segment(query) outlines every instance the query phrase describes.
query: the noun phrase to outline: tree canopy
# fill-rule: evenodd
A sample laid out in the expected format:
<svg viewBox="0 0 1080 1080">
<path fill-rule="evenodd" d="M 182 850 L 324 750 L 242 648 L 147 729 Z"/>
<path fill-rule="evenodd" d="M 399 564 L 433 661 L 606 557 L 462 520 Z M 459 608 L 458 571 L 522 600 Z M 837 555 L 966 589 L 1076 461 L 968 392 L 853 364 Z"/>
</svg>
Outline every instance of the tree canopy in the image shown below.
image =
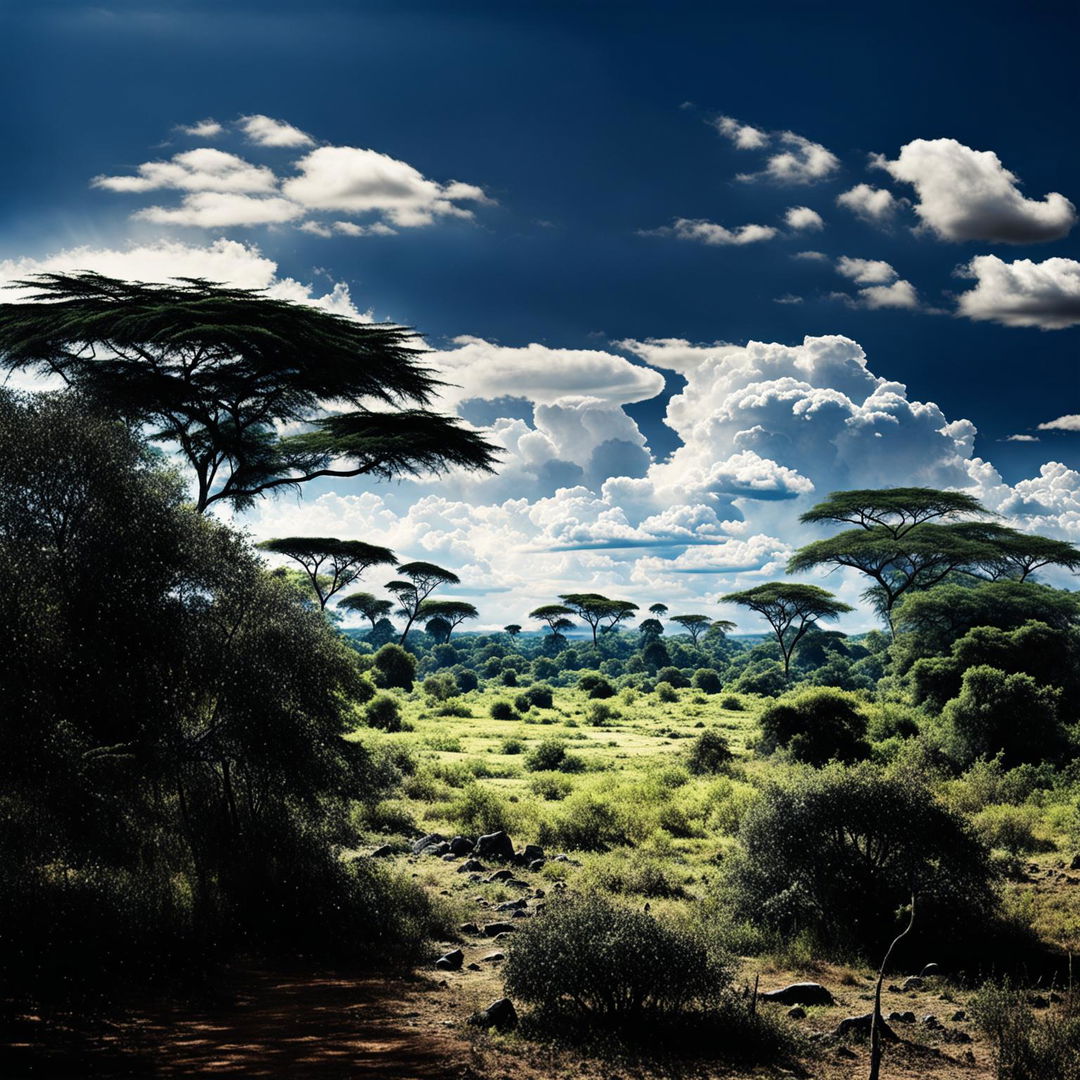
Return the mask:
<svg viewBox="0 0 1080 1080">
<path fill-rule="evenodd" d="M 224 500 L 242 508 L 263 492 L 299 485 L 320 476 L 393 475 L 444 470 L 452 466 L 490 472 L 496 448 L 458 420 L 428 410 L 439 383 L 420 359 L 423 351 L 411 329 L 393 325 L 368 323 L 246 290 L 185 277 L 167 285 L 126 282 L 90 272 L 43 274 L 17 284 L 37 290 L 28 301 L 0 305 L 0 353 L 5 367 L 57 375 L 113 413 L 151 428 L 151 437 L 175 448 L 194 474 L 197 511 Z M 280 434 L 283 424 L 306 426 L 299 434 Z"/>
<path fill-rule="evenodd" d="M 672 616 L 670 621 L 679 624 L 690 634 L 694 644 L 696 646 L 700 637 L 710 625 L 712 620 L 709 616 L 697 614 Z"/>
<path fill-rule="evenodd" d="M 393 608 L 393 603 L 389 600 L 377 598 L 373 594 L 361 591 L 346 596 L 338 604 L 338 608 L 358 613 L 370 622 L 373 630 L 378 622 L 388 616 Z"/>
<path fill-rule="evenodd" d="M 395 597 L 399 605 L 399 613 L 407 620 L 398 643 L 403 646 L 413 624 L 421 614 L 421 606 L 439 586 L 460 583 L 460 579 L 452 572 L 429 562 L 417 561 L 400 565 L 395 569 L 406 580 L 393 580 L 385 586 Z"/>
<path fill-rule="evenodd" d="M 629 618 L 638 610 L 638 605 L 626 600 L 614 600 L 597 593 L 572 593 L 559 596 L 561 601 L 576 615 L 590 627 L 594 645 L 596 644 L 598 627 L 603 626 L 608 629 Z"/>
<path fill-rule="evenodd" d="M 801 515 L 800 521 L 804 523 L 837 522 L 857 525 L 865 529 L 880 528 L 897 540 L 915 526 L 931 520 L 989 514 L 975 498 L 964 493 L 917 487 L 906 488 L 866 489 L 834 492 L 826 499 Z"/>
<path fill-rule="evenodd" d="M 469 602 L 450 600 L 425 600 L 421 602 L 416 616 L 421 620 L 436 619 L 442 619 L 449 628 L 445 633 L 445 640 L 449 640 L 453 630 L 465 620 L 478 618 L 479 613 L 476 607 Z"/>
<path fill-rule="evenodd" d="M 307 575 L 316 594 L 321 610 L 342 589 L 354 583 L 370 566 L 390 564 L 396 561 L 394 553 L 386 548 L 358 541 L 324 537 L 288 537 L 268 540 L 256 545 L 262 550 L 287 557 L 298 564 Z"/>
</svg>

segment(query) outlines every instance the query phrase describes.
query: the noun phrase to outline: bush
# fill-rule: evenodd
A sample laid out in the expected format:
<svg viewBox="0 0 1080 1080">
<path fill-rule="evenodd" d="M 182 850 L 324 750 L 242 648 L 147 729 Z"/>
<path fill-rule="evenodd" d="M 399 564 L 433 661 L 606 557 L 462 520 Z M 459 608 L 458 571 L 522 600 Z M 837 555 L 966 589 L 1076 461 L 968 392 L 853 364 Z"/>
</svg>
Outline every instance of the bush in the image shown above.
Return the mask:
<svg viewBox="0 0 1080 1080">
<path fill-rule="evenodd" d="M 707 668 L 698 668 L 691 679 L 693 687 L 709 694 L 719 693 L 723 685 L 719 674 L 715 669 Z"/>
<path fill-rule="evenodd" d="M 541 740 L 525 757 L 525 769 L 535 772 L 546 771 L 579 772 L 585 767 L 580 758 L 567 753 L 565 743 L 553 737 Z"/>
<path fill-rule="evenodd" d="M 895 933 L 897 910 L 917 888 L 919 911 L 916 927 L 903 948 L 948 950 L 983 933 L 996 909 L 988 852 L 962 818 L 943 807 L 914 775 L 891 776 L 866 763 L 848 768 L 834 764 L 820 771 L 804 769 L 785 781 L 769 784 L 745 813 L 738 832 L 739 850 L 728 859 L 725 874 L 728 896 L 737 916 L 769 928 L 788 941 L 805 932 L 827 948 L 876 956 Z"/>
<path fill-rule="evenodd" d="M 1035 836 L 1034 828 L 1038 820 L 1038 815 L 1034 808 L 1008 805 L 993 805 L 985 808 L 974 817 L 973 824 L 978 834 L 989 847 L 1003 849 L 1015 855 L 1045 850 L 1046 844 Z"/>
<path fill-rule="evenodd" d="M 661 667 L 657 672 L 656 676 L 657 682 L 665 682 L 676 688 L 685 688 L 690 686 L 690 682 L 679 668 L 671 666 Z"/>
<path fill-rule="evenodd" d="M 692 1007 L 716 1006 L 731 983 L 731 973 L 695 935 L 666 926 L 648 914 L 626 910 L 593 893 L 584 897 L 552 903 L 542 919 L 533 919 L 516 935 L 503 971 L 507 994 L 545 1010 L 578 1012 L 593 1022 L 631 1022 L 647 1016 L 675 1015 Z"/>
<path fill-rule="evenodd" d="M 390 732 L 398 732 L 402 730 L 401 715 L 401 708 L 399 702 L 393 695 L 380 693 L 370 701 L 365 710 L 364 717 L 368 726 Z"/>
<path fill-rule="evenodd" d="M 553 688 L 545 683 L 538 683 L 529 687 L 521 696 L 527 699 L 530 706 L 542 709 L 553 709 Z"/>
<path fill-rule="evenodd" d="M 580 677 L 578 681 L 578 688 L 588 693 L 590 699 L 606 699 L 615 695 L 615 689 L 607 679 L 595 673 L 589 673 Z"/>
<path fill-rule="evenodd" d="M 614 846 L 628 842 L 626 831 L 614 809 L 607 803 L 588 792 L 576 792 L 566 797 L 558 815 L 551 820 L 541 823 L 539 840 L 546 846 L 585 851 L 604 851 Z"/>
<path fill-rule="evenodd" d="M 687 899 L 687 893 L 684 887 L 670 877 L 670 870 L 662 859 L 634 850 L 619 850 L 596 858 L 588 867 L 587 880 L 605 893 L 638 895 L 651 899 Z"/>
<path fill-rule="evenodd" d="M 399 688 L 408 691 L 412 689 L 416 673 L 416 657 L 397 644 L 390 643 L 381 647 L 374 656 L 373 667 L 376 685 L 382 689 Z"/>
<path fill-rule="evenodd" d="M 422 688 L 423 692 L 429 697 L 438 702 L 445 701 L 460 694 L 460 689 L 456 679 L 451 673 L 442 673 L 430 676 L 423 681 Z"/>
<path fill-rule="evenodd" d="M 477 675 L 472 669 L 459 667 L 455 669 L 454 674 L 461 692 L 466 693 L 478 689 L 479 685 L 479 680 Z"/>
<path fill-rule="evenodd" d="M 697 736 L 689 749 L 688 767 L 692 773 L 699 775 L 715 773 L 721 770 L 731 762 L 734 756 L 730 748 L 727 738 L 720 732 L 714 729 L 707 729 Z"/>
<path fill-rule="evenodd" d="M 719 704 L 722 709 L 729 711 L 745 711 L 745 706 L 741 698 L 733 694 L 728 694 L 721 699 Z"/>
<path fill-rule="evenodd" d="M 447 818 L 461 828 L 465 834 L 480 835 L 512 828 L 511 809 L 508 801 L 489 787 L 471 781 L 462 788 L 446 811 Z"/>
<path fill-rule="evenodd" d="M 772 660 L 759 660 L 748 665 L 739 676 L 734 685 L 734 689 L 742 693 L 758 694 L 764 696 L 775 696 L 784 692 L 788 686 L 788 679 L 781 664 Z"/>
<path fill-rule="evenodd" d="M 660 702 L 667 703 L 674 703 L 678 701 L 678 695 L 675 689 L 671 683 L 666 681 L 656 683 L 655 692 Z"/>
<path fill-rule="evenodd" d="M 503 686 L 514 687 L 518 686 L 518 677 L 516 672 L 512 669 L 502 670 L 500 680 Z"/>
<path fill-rule="evenodd" d="M 590 725 L 600 727 L 620 718 L 619 712 L 604 701 L 593 701 L 586 712 L 586 719 Z"/>
<path fill-rule="evenodd" d="M 976 758 L 1002 753 L 1006 765 L 1040 761 L 1060 754 L 1065 737 L 1056 714 L 1060 690 L 1040 685 L 1031 676 L 1024 674 L 1008 674 L 983 664 L 964 671 L 960 694 L 946 704 L 941 716 L 947 750 L 957 762 L 969 766 Z"/>
<path fill-rule="evenodd" d="M 510 702 L 503 700 L 497 700 L 491 704 L 489 711 L 491 718 L 499 720 L 510 720 L 515 718 L 514 706 Z"/>
<path fill-rule="evenodd" d="M 520 739 L 514 737 L 510 737 L 503 740 L 500 746 L 501 753 L 508 755 L 517 755 L 523 753 L 526 744 Z"/>
<path fill-rule="evenodd" d="M 796 760 L 820 766 L 831 760 L 854 761 L 868 756 L 869 747 L 865 740 L 867 721 L 848 693 L 831 688 L 814 688 L 786 698 L 768 708 L 760 717 L 762 736 L 759 746 L 764 753 L 770 753 L 779 748 L 786 748 Z"/>
</svg>

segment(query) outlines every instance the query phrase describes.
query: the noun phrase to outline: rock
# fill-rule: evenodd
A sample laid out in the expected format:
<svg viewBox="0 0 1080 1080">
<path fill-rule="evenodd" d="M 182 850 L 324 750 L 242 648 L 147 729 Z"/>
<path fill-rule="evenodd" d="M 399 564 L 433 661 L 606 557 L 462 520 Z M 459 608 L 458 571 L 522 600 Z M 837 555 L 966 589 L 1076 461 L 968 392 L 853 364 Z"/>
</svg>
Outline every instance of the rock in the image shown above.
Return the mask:
<svg viewBox="0 0 1080 1080">
<path fill-rule="evenodd" d="M 909 1024 L 916 1024 L 916 1014 L 912 1011 L 895 1011 L 890 1013 L 887 1019 L 890 1022 L 897 1022 Z"/>
<path fill-rule="evenodd" d="M 762 1000 L 788 1005 L 831 1005 L 835 1003 L 833 997 L 829 991 L 819 984 L 810 982 L 792 984 L 780 989 L 765 992 L 759 995 Z"/>
<path fill-rule="evenodd" d="M 452 852 L 448 852 L 441 856 L 442 860 L 448 862 L 456 861 L 460 857 Z"/>
<path fill-rule="evenodd" d="M 485 871 L 486 869 L 482 863 L 474 859 L 469 859 L 458 868 L 458 873 L 473 873 Z"/>
<path fill-rule="evenodd" d="M 1032 994 L 1027 997 L 1028 1004 L 1037 1009 L 1044 1009 L 1049 1007 L 1050 1003 L 1048 999 L 1042 995 L 1038 994 Z"/>
<path fill-rule="evenodd" d="M 475 846 L 475 854 L 481 858 L 487 857 L 505 860 L 511 859 L 514 855 L 513 843 L 505 831 L 501 830 L 494 833 L 480 836 Z"/>
<path fill-rule="evenodd" d="M 495 908 L 496 911 L 516 911 L 527 907 L 528 901 L 524 898 L 512 901 L 508 901 L 498 904 Z"/>
<path fill-rule="evenodd" d="M 377 858 L 392 856 L 394 854 L 394 850 L 392 846 L 387 844 L 376 849 L 372 852 L 370 857 Z"/>
<path fill-rule="evenodd" d="M 481 971 L 482 969 L 480 965 L 476 963 L 470 963 L 467 967 L 468 970 L 475 971 Z"/>
<path fill-rule="evenodd" d="M 538 899 L 544 898 L 546 894 L 542 888 L 536 888 L 533 893 L 533 896 Z"/>
<path fill-rule="evenodd" d="M 565 881 L 556 881 L 553 885 L 553 889 L 557 891 L 561 890 L 565 890 L 567 887 Z"/>
<path fill-rule="evenodd" d="M 965 1031 L 958 1029 L 944 1029 L 942 1035 L 945 1042 L 955 1044 L 968 1044 L 972 1042 L 972 1037 Z"/>
<path fill-rule="evenodd" d="M 484 1009 L 474 1014 L 469 1020 L 470 1024 L 484 1028 L 494 1028 L 500 1031 L 512 1030 L 517 1025 L 518 1019 L 516 1011 L 511 1001 L 507 998 L 503 998 L 494 1002 Z"/>
<path fill-rule="evenodd" d="M 922 1018 L 921 1023 L 927 1027 L 933 1029 L 940 1029 L 942 1025 L 939 1019 L 934 1014 L 928 1014 Z"/>
<path fill-rule="evenodd" d="M 942 975 L 942 968 L 936 963 L 929 963 L 920 971 L 920 976 L 924 978 Z"/>
<path fill-rule="evenodd" d="M 787 1010 L 787 1015 L 789 1018 L 798 1020 L 806 1017 L 806 1011 L 800 1006 L 794 1006 Z"/>
<path fill-rule="evenodd" d="M 493 936 L 504 933 L 513 932 L 517 929 L 513 923 L 509 922 L 495 922 L 484 925 L 482 933 L 486 936 Z"/>
<path fill-rule="evenodd" d="M 1080 852 L 1079 854 L 1074 855 L 1070 863 L 1069 868 L 1071 870 L 1080 870 Z"/>
<path fill-rule="evenodd" d="M 533 917 L 529 911 L 519 909 L 514 911 L 511 917 L 514 919 L 525 919 Z"/>
<path fill-rule="evenodd" d="M 546 863 L 544 859 L 535 859 L 528 863 L 528 869 L 533 872 L 538 872 L 543 869 Z"/>
<path fill-rule="evenodd" d="M 509 887 L 513 887 L 526 889 L 530 888 L 530 884 L 527 882 L 517 878 L 512 877 L 505 880 L 505 884 Z"/>
<path fill-rule="evenodd" d="M 494 951 L 487 954 L 481 958 L 482 961 L 489 962 L 497 962 L 505 959 L 505 953 L 498 951 Z"/>
<path fill-rule="evenodd" d="M 460 836 L 456 836 L 450 840 L 450 852 L 455 855 L 462 856 L 468 855 L 472 853 L 474 849 L 474 842 L 467 838 Z"/>
<path fill-rule="evenodd" d="M 951 1022 L 963 1022 L 968 1018 L 965 1010 L 961 1009 L 954 1012 L 949 1018 Z"/>
<path fill-rule="evenodd" d="M 521 854 L 523 862 L 527 864 L 537 860 L 543 860 L 546 858 L 544 850 L 541 846 L 533 844 L 526 844 Z"/>
<path fill-rule="evenodd" d="M 464 954 L 461 949 L 456 949 L 441 957 L 436 961 L 435 965 L 438 969 L 443 970 L 457 971 L 461 969 L 464 959 Z"/>
<path fill-rule="evenodd" d="M 921 989 L 925 986 L 923 979 L 918 976 L 911 976 L 904 980 L 901 989 L 904 992 Z"/>
<path fill-rule="evenodd" d="M 445 842 L 445 837 L 437 833 L 433 833 L 425 836 L 415 842 L 412 846 L 412 853 L 418 855 L 423 853 L 429 848 Z"/>
<path fill-rule="evenodd" d="M 831 1034 L 835 1037 L 839 1038 L 854 1034 L 866 1037 L 870 1035 L 873 1018 L 873 1011 L 864 1014 L 845 1018 L 838 1025 Z M 883 1016 L 880 1022 L 880 1031 L 883 1038 L 891 1042 L 898 1042 L 899 1038 L 889 1026 L 887 1022 Z"/>
<path fill-rule="evenodd" d="M 496 934 L 492 939 L 494 943 L 504 941 L 511 936 L 510 930 L 516 930 L 516 927 L 511 926 L 508 930 L 502 931 Z"/>
<path fill-rule="evenodd" d="M 858 1058 L 855 1052 L 844 1046 L 838 1046 L 834 1052 L 835 1056 L 839 1058 L 850 1059 Z"/>
<path fill-rule="evenodd" d="M 480 928 L 474 923 L 468 922 L 459 926 L 459 932 L 468 935 L 480 935 Z"/>
<path fill-rule="evenodd" d="M 486 883 L 491 883 L 507 881 L 513 879 L 513 872 L 508 869 L 504 869 L 493 872 L 486 880 Z"/>
</svg>

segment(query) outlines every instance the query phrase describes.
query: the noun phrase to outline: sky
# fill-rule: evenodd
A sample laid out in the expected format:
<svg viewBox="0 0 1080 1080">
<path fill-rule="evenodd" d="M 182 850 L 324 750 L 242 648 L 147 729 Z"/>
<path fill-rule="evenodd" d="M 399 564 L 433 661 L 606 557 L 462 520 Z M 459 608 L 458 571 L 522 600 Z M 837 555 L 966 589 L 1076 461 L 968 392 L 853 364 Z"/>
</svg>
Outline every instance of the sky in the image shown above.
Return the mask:
<svg viewBox="0 0 1080 1080">
<path fill-rule="evenodd" d="M 1017 526 L 1080 542 L 1080 226 L 1080 151 L 1073 53 L 1080 16 L 1074 4 L 910 3 L 901 10 L 862 3 L 421 2 L 413 0 L 39 2 L 0 6 L 7 108 L 0 117 L 0 282 L 60 267 L 159 281 L 181 273 L 232 282 L 360 318 L 414 326 L 450 386 L 438 405 L 487 430 L 504 453 L 496 476 L 454 475 L 394 483 L 330 480 L 261 504 L 239 522 L 256 538 L 303 534 L 365 539 L 456 570 L 463 582 L 452 594 L 478 604 L 483 628 L 517 621 L 564 591 L 590 591 L 753 623 L 716 597 L 779 576 L 792 549 L 825 533 L 798 524 L 798 515 L 834 489 L 910 485 L 965 489 Z M 864 581 L 836 573 L 809 578 L 856 604 Z M 874 620 L 863 604 L 841 627 L 865 630 Z"/>
</svg>

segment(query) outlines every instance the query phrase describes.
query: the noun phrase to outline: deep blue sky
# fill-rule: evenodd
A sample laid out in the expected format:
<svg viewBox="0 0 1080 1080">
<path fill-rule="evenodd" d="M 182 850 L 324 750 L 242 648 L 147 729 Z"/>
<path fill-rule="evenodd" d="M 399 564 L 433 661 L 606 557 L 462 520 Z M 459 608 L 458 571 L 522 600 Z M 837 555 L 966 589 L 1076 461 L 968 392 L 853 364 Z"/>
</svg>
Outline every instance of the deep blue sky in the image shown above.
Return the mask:
<svg viewBox="0 0 1080 1080">
<path fill-rule="evenodd" d="M 293 231 L 244 231 L 293 276 L 310 281 L 321 267 L 351 284 L 358 305 L 417 326 L 434 342 L 465 332 L 504 342 L 599 347 L 614 337 L 678 336 L 700 341 L 757 339 L 796 342 L 805 334 L 844 332 L 865 346 L 875 373 L 908 383 L 910 397 L 937 401 L 948 417 L 970 417 L 981 431 L 978 449 L 1013 480 L 1050 457 L 1077 466 L 1080 436 L 1048 433 L 1039 444 L 996 441 L 1063 413 L 1077 412 L 1076 329 L 1041 332 L 924 313 L 855 310 L 827 296 L 845 285 L 829 268 L 788 258 L 802 248 L 890 261 L 928 302 L 949 308 L 948 294 L 967 286 L 951 275 L 956 265 L 980 253 L 1012 258 L 1078 257 L 1080 234 L 1032 248 L 984 243 L 947 244 L 898 228 L 882 234 L 833 206 L 836 194 L 858 182 L 883 183 L 864 166 L 870 150 L 893 156 L 910 139 L 946 137 L 997 153 L 1033 198 L 1055 190 L 1080 203 L 1080 145 L 1075 137 L 1077 9 L 1074 4 L 658 3 L 175 2 L 6 4 L 0 23 L 5 42 L 3 142 L 7 167 L 0 172 L 0 257 L 38 256 L 67 245 L 117 243 L 130 233 L 131 200 L 88 188 L 90 176 L 130 172 L 138 163 L 191 145 L 161 146 L 176 124 L 257 112 L 288 120 L 321 141 L 376 148 L 436 178 L 480 184 L 500 205 L 479 210 L 476 224 L 454 222 L 384 238 L 322 240 Z M 791 129 L 831 149 L 843 162 L 836 180 L 794 190 L 734 182 L 734 173 L 755 165 L 703 122 L 720 111 L 768 131 Z M 742 247 L 715 247 L 636 233 L 682 217 L 773 224 L 786 207 L 805 202 L 828 219 L 825 233 Z M 806 298 L 797 306 L 774 303 L 789 292 Z M 219 234 L 175 229 L 187 240 Z M 647 419 L 660 403 L 631 409 Z M 665 435 L 653 428 L 650 439 L 662 451 Z"/>
</svg>

